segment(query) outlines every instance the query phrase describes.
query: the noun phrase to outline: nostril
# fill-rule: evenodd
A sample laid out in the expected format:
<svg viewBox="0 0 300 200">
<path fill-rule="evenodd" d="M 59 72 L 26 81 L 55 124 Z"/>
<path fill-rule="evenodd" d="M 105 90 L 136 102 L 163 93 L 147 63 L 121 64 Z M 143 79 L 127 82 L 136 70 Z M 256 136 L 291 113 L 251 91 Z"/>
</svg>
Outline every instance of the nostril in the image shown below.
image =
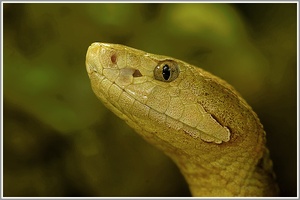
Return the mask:
<svg viewBox="0 0 300 200">
<path fill-rule="evenodd" d="M 133 74 L 132 73 L 133 77 L 141 77 L 142 75 L 140 71 L 139 70 L 135 70 Z"/>
<path fill-rule="evenodd" d="M 113 54 L 111 57 L 111 61 L 114 65 L 116 62 L 117 57 L 116 54 Z"/>
</svg>

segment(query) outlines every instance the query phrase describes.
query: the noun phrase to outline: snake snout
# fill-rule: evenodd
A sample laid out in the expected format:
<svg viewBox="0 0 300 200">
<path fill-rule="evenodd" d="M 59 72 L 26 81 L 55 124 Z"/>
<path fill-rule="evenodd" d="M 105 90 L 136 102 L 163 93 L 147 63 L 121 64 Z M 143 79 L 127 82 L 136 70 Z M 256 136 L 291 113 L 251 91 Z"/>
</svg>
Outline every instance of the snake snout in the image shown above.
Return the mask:
<svg viewBox="0 0 300 200">
<path fill-rule="evenodd" d="M 88 73 L 89 74 L 93 74 L 91 73 L 102 71 L 96 66 L 101 66 L 100 60 L 98 58 L 99 51 L 99 47 L 98 43 L 94 43 L 90 46 L 89 47 L 86 56 L 86 69 Z"/>
</svg>

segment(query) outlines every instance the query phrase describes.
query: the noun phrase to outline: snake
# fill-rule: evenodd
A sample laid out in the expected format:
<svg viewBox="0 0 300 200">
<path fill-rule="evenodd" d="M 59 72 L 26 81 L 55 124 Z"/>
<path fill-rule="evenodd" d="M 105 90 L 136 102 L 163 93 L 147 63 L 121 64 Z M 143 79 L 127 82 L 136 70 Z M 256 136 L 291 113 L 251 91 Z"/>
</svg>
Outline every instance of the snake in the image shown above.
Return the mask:
<svg viewBox="0 0 300 200">
<path fill-rule="evenodd" d="M 98 99 L 111 111 L 125 122 L 148 142 L 162 151 L 174 161 L 185 179 L 193 196 L 218 197 L 253 196 L 279 196 L 279 190 L 269 152 L 266 143 L 266 133 L 257 115 L 236 90 L 224 80 L 202 69 L 177 59 L 167 56 L 153 54 L 120 44 L 94 42 L 88 48 L 85 62 L 92 89 Z"/>
</svg>

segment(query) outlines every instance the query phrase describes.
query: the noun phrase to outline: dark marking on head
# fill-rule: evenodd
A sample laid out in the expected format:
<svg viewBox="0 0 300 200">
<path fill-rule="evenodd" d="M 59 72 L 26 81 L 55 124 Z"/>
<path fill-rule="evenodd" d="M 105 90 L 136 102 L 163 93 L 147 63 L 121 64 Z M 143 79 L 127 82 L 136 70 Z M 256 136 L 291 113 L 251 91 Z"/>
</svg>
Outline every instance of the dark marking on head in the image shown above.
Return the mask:
<svg viewBox="0 0 300 200">
<path fill-rule="evenodd" d="M 220 125 L 225 126 L 223 122 L 214 114 L 210 113 L 212 114 L 210 114 L 213 119 L 220 124 Z"/>
<path fill-rule="evenodd" d="M 117 57 L 116 54 L 113 54 L 111 57 L 111 62 L 114 64 L 116 64 Z"/>
<path fill-rule="evenodd" d="M 141 77 L 142 75 L 140 71 L 139 70 L 135 70 L 133 74 L 133 77 Z"/>
</svg>

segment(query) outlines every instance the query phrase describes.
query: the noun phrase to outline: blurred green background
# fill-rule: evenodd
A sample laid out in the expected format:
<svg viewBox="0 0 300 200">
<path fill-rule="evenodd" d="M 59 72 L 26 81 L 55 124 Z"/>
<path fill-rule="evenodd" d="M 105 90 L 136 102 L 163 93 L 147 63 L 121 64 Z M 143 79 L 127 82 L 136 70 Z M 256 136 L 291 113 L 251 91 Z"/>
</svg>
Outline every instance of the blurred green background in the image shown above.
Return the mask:
<svg viewBox="0 0 300 200">
<path fill-rule="evenodd" d="M 3 3 L 3 10 L 3 146 L 4 196 L 117 196 L 190 196 L 188 188 L 177 168 L 164 154 L 148 144 L 102 105 L 92 92 L 85 67 L 85 54 L 89 45 L 97 41 L 122 44 L 153 53 L 175 57 L 200 67 L 226 80 L 237 89 L 257 113 L 266 130 L 268 143 L 282 196 L 297 196 L 297 65 L 297 31 L 296 27 L 297 7 L 296 3 L 264 4 L 129 4 L 64 4 Z"/>
</svg>

